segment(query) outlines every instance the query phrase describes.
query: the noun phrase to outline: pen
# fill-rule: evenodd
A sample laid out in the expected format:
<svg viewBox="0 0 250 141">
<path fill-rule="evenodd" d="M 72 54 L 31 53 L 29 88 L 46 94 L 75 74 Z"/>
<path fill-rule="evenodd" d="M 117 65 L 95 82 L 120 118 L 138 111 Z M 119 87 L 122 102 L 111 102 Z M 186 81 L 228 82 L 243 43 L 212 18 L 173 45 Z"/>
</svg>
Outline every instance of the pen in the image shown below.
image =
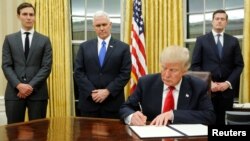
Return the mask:
<svg viewBox="0 0 250 141">
<path fill-rule="evenodd" d="M 139 101 L 138 104 L 141 112 L 143 113 L 142 107 Z"/>
</svg>

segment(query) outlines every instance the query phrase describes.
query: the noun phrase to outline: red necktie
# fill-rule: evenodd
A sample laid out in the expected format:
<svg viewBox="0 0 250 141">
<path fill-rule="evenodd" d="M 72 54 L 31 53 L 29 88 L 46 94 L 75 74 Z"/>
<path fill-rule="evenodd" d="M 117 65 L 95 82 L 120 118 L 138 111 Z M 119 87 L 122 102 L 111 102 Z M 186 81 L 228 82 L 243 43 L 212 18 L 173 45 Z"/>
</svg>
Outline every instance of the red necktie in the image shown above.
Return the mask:
<svg viewBox="0 0 250 141">
<path fill-rule="evenodd" d="M 163 109 L 163 112 L 167 112 L 167 111 L 175 109 L 174 108 L 174 103 L 173 90 L 176 88 L 171 86 L 170 85 L 169 90 L 166 96 Z"/>
</svg>

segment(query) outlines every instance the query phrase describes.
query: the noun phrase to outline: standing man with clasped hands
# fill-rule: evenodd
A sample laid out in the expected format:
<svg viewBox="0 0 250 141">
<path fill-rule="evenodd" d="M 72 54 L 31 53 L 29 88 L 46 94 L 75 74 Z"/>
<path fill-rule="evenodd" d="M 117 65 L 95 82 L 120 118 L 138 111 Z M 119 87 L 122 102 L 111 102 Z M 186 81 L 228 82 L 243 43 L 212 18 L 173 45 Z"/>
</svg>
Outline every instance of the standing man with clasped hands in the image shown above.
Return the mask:
<svg viewBox="0 0 250 141">
<path fill-rule="evenodd" d="M 48 92 L 47 85 L 46 81 L 51 71 L 52 63 L 52 50 L 51 43 L 49 38 L 35 31 L 34 32 L 35 13 L 35 9 L 32 4 L 26 2 L 21 4 L 17 8 L 17 16 L 20 21 L 22 26 L 20 31 L 6 36 L 3 44 L 2 55 L 2 69 L 7 80 L 8 81 L 5 93 L 5 104 L 7 119 L 8 124 L 13 123 L 19 122 L 23 122 L 25 118 L 25 113 L 27 107 L 28 109 L 28 116 L 29 120 L 44 118 L 46 117 L 46 113 L 48 100 Z"/>
<path fill-rule="evenodd" d="M 97 35 L 97 38 L 87 41 L 81 44 L 75 61 L 74 76 L 75 81 L 78 87 L 79 99 L 79 103 L 78 107 L 80 110 L 81 116 L 91 117 L 112 118 L 119 118 L 119 114 L 118 112 L 121 105 L 125 99 L 124 92 L 124 88 L 130 78 L 131 68 L 131 59 L 129 45 L 116 39 L 111 36 L 111 30 L 112 24 L 109 17 L 107 13 L 103 11 L 98 11 L 94 14 L 93 21 L 93 27 Z"/>
<path fill-rule="evenodd" d="M 151 121 L 150 125 L 166 125 L 169 123 L 188 123 L 193 124 L 197 123 L 202 124 L 214 124 L 215 120 L 215 116 L 212 103 L 207 93 L 207 84 L 202 80 L 193 76 L 185 75 L 190 65 L 189 58 L 189 53 L 188 49 L 184 47 L 175 46 L 171 46 L 164 49 L 160 57 L 160 63 L 162 68 L 161 73 L 151 74 L 144 76 L 139 78 L 138 84 L 135 90 L 129 97 L 127 101 L 121 106 L 120 110 L 120 114 L 121 118 L 126 124 L 133 125 L 145 125 L 147 121 Z"/>
<path fill-rule="evenodd" d="M 238 93 L 237 88 L 239 84 L 240 75 L 243 69 L 244 65 L 243 59 L 238 39 L 228 34 L 224 33 L 228 22 L 228 17 L 227 13 L 223 10 L 218 10 L 213 13 L 212 22 L 212 31 L 204 35 L 197 38 L 195 46 L 193 53 L 191 69 L 195 71 L 207 71 L 211 72 L 212 77 L 211 88 L 211 92 L 212 100 L 214 107 L 216 115 L 216 125 L 225 125 L 225 111 L 229 111 L 233 110 L 234 94 Z"/>
</svg>

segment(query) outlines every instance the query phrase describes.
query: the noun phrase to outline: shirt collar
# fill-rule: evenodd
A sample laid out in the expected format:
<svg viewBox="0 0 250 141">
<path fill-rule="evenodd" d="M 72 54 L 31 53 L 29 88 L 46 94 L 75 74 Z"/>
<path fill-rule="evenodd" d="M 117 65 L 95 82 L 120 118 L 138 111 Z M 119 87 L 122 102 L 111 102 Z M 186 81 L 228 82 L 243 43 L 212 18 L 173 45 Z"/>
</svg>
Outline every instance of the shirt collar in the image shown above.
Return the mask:
<svg viewBox="0 0 250 141">
<path fill-rule="evenodd" d="M 27 31 L 22 28 L 21 29 L 21 33 L 24 34 L 24 32 L 30 32 L 30 34 L 33 34 L 34 32 L 34 28 L 30 29 L 32 30 Z"/>
<path fill-rule="evenodd" d="M 223 31 L 220 33 L 218 33 L 213 30 L 212 29 L 212 33 L 215 38 L 217 35 L 217 34 L 221 34 L 221 37 L 225 36 L 224 35 L 224 31 Z"/>
<path fill-rule="evenodd" d="M 111 37 L 111 35 L 110 35 L 104 40 L 106 43 L 106 45 L 108 45 Z M 101 44 L 103 40 L 104 39 L 100 39 L 102 38 L 97 37 L 98 39 L 98 44 Z"/>
<path fill-rule="evenodd" d="M 182 80 L 183 79 L 181 79 L 178 84 L 174 86 L 175 88 L 175 90 L 179 91 L 180 89 L 181 84 Z M 168 90 L 168 89 L 169 85 L 168 87 L 165 83 L 164 86 L 164 90 Z"/>
</svg>

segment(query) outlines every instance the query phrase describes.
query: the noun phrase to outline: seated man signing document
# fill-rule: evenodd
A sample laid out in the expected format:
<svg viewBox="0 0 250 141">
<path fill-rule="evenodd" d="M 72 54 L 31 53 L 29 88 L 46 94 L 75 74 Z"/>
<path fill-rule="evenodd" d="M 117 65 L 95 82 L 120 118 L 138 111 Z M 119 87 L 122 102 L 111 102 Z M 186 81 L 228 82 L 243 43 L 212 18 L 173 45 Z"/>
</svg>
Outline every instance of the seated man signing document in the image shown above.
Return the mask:
<svg viewBox="0 0 250 141">
<path fill-rule="evenodd" d="M 197 124 L 203 124 L 210 125 L 215 123 L 215 116 L 213 106 L 209 96 L 207 94 L 207 85 L 204 81 L 192 76 L 186 75 L 185 74 L 190 66 L 189 57 L 189 52 L 187 48 L 175 46 L 171 46 L 164 49 L 160 57 L 160 63 L 162 68 L 161 73 L 147 75 L 140 78 L 137 86 L 134 92 L 129 96 L 127 101 L 121 106 L 120 111 L 120 115 L 122 119 L 126 124 L 133 125 L 145 125 L 147 121 L 151 121 L 149 125 L 167 125 L 168 123 Z"/>
</svg>

